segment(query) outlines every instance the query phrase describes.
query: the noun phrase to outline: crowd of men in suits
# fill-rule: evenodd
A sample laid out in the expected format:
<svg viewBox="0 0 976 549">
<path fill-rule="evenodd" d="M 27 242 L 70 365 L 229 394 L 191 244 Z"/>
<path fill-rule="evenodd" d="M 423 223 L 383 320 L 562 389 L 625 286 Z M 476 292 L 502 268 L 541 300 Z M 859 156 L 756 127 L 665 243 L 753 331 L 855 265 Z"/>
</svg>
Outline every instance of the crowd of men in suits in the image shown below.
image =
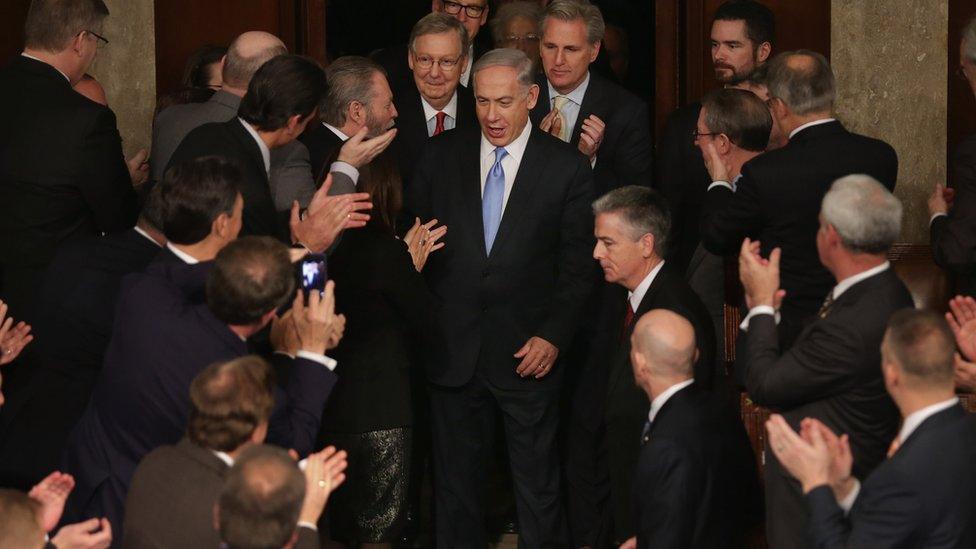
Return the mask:
<svg viewBox="0 0 976 549">
<path fill-rule="evenodd" d="M 101 95 L 76 89 L 95 57 L 108 11 L 102 0 L 33 0 L 25 23 L 25 48 L 0 73 L 0 361 L 6 398 L 0 397 L 0 490 L 0 547 L 318 547 L 322 542 L 388 546 L 399 543 L 430 464 L 433 514 L 426 542 L 439 547 L 485 547 L 487 461 L 500 417 L 516 505 L 519 547 L 742 547 L 763 527 L 769 547 L 972 547 L 976 542 L 976 427 L 954 392 L 976 388 L 976 299 L 956 297 L 947 316 L 918 309 L 886 256 L 903 228 L 895 149 L 883 141 L 851 132 L 833 116 L 836 83 L 828 60 L 813 51 L 776 52 L 772 11 L 756 0 L 729 0 L 716 10 L 710 36 L 714 72 L 722 87 L 670 115 L 654 152 L 647 105 L 597 64 L 606 28 L 600 9 L 586 0 L 553 0 L 516 13 L 536 13 L 538 65 L 521 48 L 487 48 L 488 0 L 436 0 L 403 45 L 366 57 L 342 56 L 323 69 L 266 32 L 243 32 L 218 63 L 221 87 L 203 102 L 170 105 L 155 116 L 151 155 L 124 159 L 115 117 Z M 971 139 L 953 157 L 953 192 L 938 184 L 928 202 L 935 261 L 969 281 L 974 270 Z M 726 371 L 724 315 L 727 264 L 737 260 L 742 292 L 734 367 Z M 773 411 L 762 456 L 755 456 L 739 414 L 739 392 Z M 326 256 L 336 278 L 319 291 L 297 288 L 295 262 Z M 961 71 L 976 91 L 976 19 L 963 31 Z M 404 428 L 376 443 L 337 427 L 385 421 Z M 372 359 L 419 371 L 361 380 Z M 396 350 L 350 356 L 353 340 Z M 349 515 L 322 513 L 333 491 Z M 346 518 L 358 533 L 347 539 L 337 535 Z M 363 338 L 372 324 L 386 340 Z"/>
</svg>

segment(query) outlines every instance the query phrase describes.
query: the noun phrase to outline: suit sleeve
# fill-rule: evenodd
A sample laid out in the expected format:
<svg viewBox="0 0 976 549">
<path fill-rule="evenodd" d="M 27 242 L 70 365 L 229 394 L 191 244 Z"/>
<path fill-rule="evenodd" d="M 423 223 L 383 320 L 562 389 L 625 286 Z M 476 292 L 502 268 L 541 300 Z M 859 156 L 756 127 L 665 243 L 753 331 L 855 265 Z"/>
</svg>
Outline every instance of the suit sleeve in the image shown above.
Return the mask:
<svg viewBox="0 0 976 549">
<path fill-rule="evenodd" d="M 559 267 L 556 283 L 556 287 L 548 316 L 541 325 L 536 335 L 561 349 L 566 350 L 578 326 L 583 308 L 593 287 L 595 265 L 591 257 L 593 242 L 593 216 L 591 211 L 594 189 L 592 172 L 586 160 L 579 158 L 573 179 L 564 203 L 562 214 L 559 249 Z"/>
<path fill-rule="evenodd" d="M 737 189 L 735 193 L 724 187 L 716 187 L 706 193 L 701 222 L 701 235 L 704 246 L 711 253 L 724 256 L 737 253 L 745 237 L 756 237 L 761 226 L 762 217 L 758 187 L 747 164 L 737 184 Z"/>
<path fill-rule="evenodd" d="M 297 200 L 302 208 L 307 208 L 316 190 L 312 175 L 307 147 L 296 141 L 286 146 L 271 151 L 271 169 L 270 178 L 275 206 L 278 211 L 290 211 L 293 201 Z"/>
<path fill-rule="evenodd" d="M 272 360 L 281 380 L 285 383 L 275 391 L 275 407 L 269 424 L 268 441 L 281 447 L 293 449 L 303 458 L 313 451 L 325 404 L 337 380 L 336 374 L 317 362 L 303 358 L 293 358 L 280 354 L 274 354 Z"/>
<path fill-rule="evenodd" d="M 137 199 L 124 158 L 114 113 L 106 108 L 99 111 L 82 145 L 83 153 L 86 163 L 83 179 L 80 183 L 81 192 L 84 200 L 91 210 L 98 230 L 105 232 L 114 232 L 134 226 L 138 212 Z"/>
<path fill-rule="evenodd" d="M 651 548 L 660 549 L 684 549 L 692 546 L 695 528 L 699 514 L 697 508 L 698 496 L 703 491 L 701 475 L 696 471 L 694 460 L 670 441 L 658 439 L 651 442 L 654 446 L 647 472 L 638 472 L 637 488 L 640 499 L 636 527 L 639 549 Z"/>
<path fill-rule="evenodd" d="M 849 518 L 845 518 L 830 488 L 825 486 L 812 490 L 806 497 L 810 515 L 811 531 L 816 549 L 832 549 L 874 547 L 899 547 L 908 544 L 913 538 L 917 525 L 918 517 L 922 516 L 921 503 L 915 494 L 907 488 L 908 484 L 895 478 L 882 477 L 869 480 L 856 501 Z"/>
<path fill-rule="evenodd" d="M 953 156 L 951 171 L 952 175 L 951 183 L 956 193 L 953 207 L 948 216 L 939 216 L 931 225 L 931 244 L 934 260 L 940 267 L 959 274 L 970 274 L 976 266 L 976 204 L 976 137 L 961 144 Z"/>
<path fill-rule="evenodd" d="M 736 365 L 740 383 L 744 385 L 750 398 L 759 405 L 781 408 L 787 408 L 849 390 L 857 383 L 860 360 L 865 351 L 859 334 L 848 326 L 842 326 L 835 322 L 817 321 L 806 335 L 784 354 L 780 353 L 776 326 L 772 314 L 753 316 L 747 333 L 740 333 L 738 359 Z"/>
<path fill-rule="evenodd" d="M 404 201 L 405 207 L 401 217 L 408 219 L 419 217 L 425 221 L 432 218 L 431 209 L 431 196 L 434 179 L 434 160 L 437 147 L 428 143 L 423 152 L 417 164 Z"/>
<path fill-rule="evenodd" d="M 621 121 L 625 125 L 622 130 L 615 153 L 612 158 L 607 158 L 605 164 L 598 150 L 595 168 L 595 175 L 603 188 L 609 190 L 628 185 L 651 187 L 653 183 L 653 152 L 648 121 L 649 117 L 647 107 L 642 101 L 637 101 L 634 109 L 628 111 Z"/>
</svg>

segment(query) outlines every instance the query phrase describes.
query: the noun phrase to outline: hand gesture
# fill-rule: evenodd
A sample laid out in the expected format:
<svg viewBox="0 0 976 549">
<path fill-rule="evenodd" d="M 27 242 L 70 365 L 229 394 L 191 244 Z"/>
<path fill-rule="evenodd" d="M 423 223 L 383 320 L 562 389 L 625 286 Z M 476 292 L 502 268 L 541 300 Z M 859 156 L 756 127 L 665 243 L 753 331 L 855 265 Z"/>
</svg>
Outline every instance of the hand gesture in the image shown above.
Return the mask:
<svg viewBox="0 0 976 549">
<path fill-rule="evenodd" d="M 350 137 L 342 146 L 338 157 L 338 161 L 346 162 L 354 167 L 359 168 L 369 163 L 389 146 L 397 133 L 397 129 L 393 128 L 378 136 L 367 139 L 368 128 L 364 126 L 355 135 Z"/>
<path fill-rule="evenodd" d="M 27 495 L 42 505 L 39 519 L 40 523 L 45 532 L 49 532 L 55 528 L 60 520 L 68 496 L 74 487 L 75 483 L 73 476 L 59 472 L 53 472 L 32 488 Z"/>
<path fill-rule="evenodd" d="M 967 361 L 958 353 L 954 353 L 954 380 L 957 390 L 967 392 L 976 392 L 976 363 Z"/>
<path fill-rule="evenodd" d="M 415 223 L 407 232 L 404 240 L 411 255 L 415 268 L 419 273 L 423 268 L 428 258 L 431 253 L 444 247 L 444 243 L 438 241 L 447 233 L 447 226 L 435 227 L 439 220 L 433 219 L 422 225 L 419 218 L 415 218 Z"/>
<path fill-rule="evenodd" d="M 51 541 L 59 549 L 107 549 L 112 543 L 112 531 L 110 523 L 106 518 L 93 518 L 86 521 L 62 527 Z"/>
<path fill-rule="evenodd" d="M 725 181 L 731 183 L 729 166 L 722 160 L 715 146 L 713 141 L 709 140 L 703 151 L 703 156 L 706 168 L 710 176 L 712 182 L 719 181 Z"/>
<path fill-rule="evenodd" d="M 14 321 L 13 317 L 5 317 L 9 307 L 2 301 L 0 301 L 0 366 L 10 363 L 17 358 L 25 346 L 33 340 L 33 335 L 30 334 L 31 326 L 21 321 L 14 325 Z"/>
<path fill-rule="evenodd" d="M 583 121 L 581 135 L 578 147 L 579 151 L 592 160 L 596 155 L 603 140 L 605 131 L 605 123 L 595 115 L 591 115 Z"/>
<path fill-rule="evenodd" d="M 812 418 L 805 418 L 801 423 L 801 437 L 809 444 L 814 445 L 814 431 L 818 431 L 826 444 L 831 457 L 829 472 L 829 482 L 838 501 L 843 500 L 853 486 L 853 478 L 851 474 L 853 462 L 853 458 L 850 448 L 849 439 L 846 434 L 838 436 L 819 420 Z"/>
<path fill-rule="evenodd" d="M 562 118 L 558 110 L 552 109 L 540 122 L 540 129 L 558 138 L 560 137 L 562 126 Z"/>
<path fill-rule="evenodd" d="M 342 314 L 336 314 L 331 335 L 327 344 L 327 350 L 331 350 L 336 348 L 344 335 L 344 331 L 346 324 L 346 317 Z"/>
<path fill-rule="evenodd" d="M 364 227 L 370 216 L 361 212 L 372 208 L 368 193 L 357 193 L 337 195 L 327 195 L 332 183 L 331 173 L 311 200 L 305 220 L 300 219 L 300 207 L 298 202 L 294 200 L 289 223 L 293 241 L 301 244 L 314 253 L 321 253 L 328 249 L 344 229 Z"/>
<path fill-rule="evenodd" d="M 347 467 L 347 455 L 345 451 L 337 451 L 335 447 L 329 446 L 319 452 L 308 456 L 304 472 L 306 479 L 306 494 L 299 518 L 299 522 L 317 523 L 327 503 L 330 494 L 344 482 L 345 478 L 344 472 Z"/>
<path fill-rule="evenodd" d="M 947 188 L 943 183 L 937 183 L 929 197 L 927 203 L 930 217 L 939 214 L 948 214 L 950 207 L 950 202 L 954 196 L 954 190 Z"/>
<path fill-rule="evenodd" d="M 620 545 L 619 549 L 637 549 L 637 537 L 632 537 L 627 539 L 624 543 Z"/>
<path fill-rule="evenodd" d="M 830 484 L 830 474 L 832 459 L 826 442 L 819 429 L 813 429 L 810 436 L 812 441 L 807 442 L 790 427 L 782 416 L 774 413 L 766 423 L 770 446 L 777 458 L 788 472 L 792 474 L 802 485 L 805 494 L 816 487 Z"/>
<path fill-rule="evenodd" d="M 970 361 L 976 361 L 976 300 L 967 296 L 956 296 L 949 301 L 949 307 L 950 311 L 946 313 L 946 319 L 953 332 L 958 347 L 963 356 Z"/>
<path fill-rule="evenodd" d="M 775 248 L 767 259 L 762 258 L 760 254 L 760 242 L 745 238 L 740 250 L 739 263 L 739 271 L 740 279 L 743 285 L 747 306 L 750 309 L 760 305 L 767 305 L 777 309 L 785 295 L 785 291 L 779 289 L 780 280 L 779 276 L 780 248 Z"/>
<path fill-rule="evenodd" d="M 522 359 L 516 369 L 516 373 L 522 377 L 534 376 L 536 380 L 546 376 L 551 370 L 558 356 L 559 352 L 558 348 L 542 338 L 533 335 L 513 356 Z"/>
<path fill-rule="evenodd" d="M 134 186 L 140 185 L 148 179 L 149 171 L 149 166 L 147 162 L 149 152 L 145 149 L 140 149 L 129 159 L 126 162 L 131 181 Z"/>
<path fill-rule="evenodd" d="M 300 347 L 300 342 L 294 320 L 294 309 L 289 309 L 285 314 L 274 318 L 271 324 L 270 337 L 271 344 L 274 351 L 281 352 L 293 357 L 295 356 Z"/>
<path fill-rule="evenodd" d="M 326 284 L 325 289 L 322 295 L 315 291 L 310 291 L 308 295 L 308 306 L 304 304 L 303 290 L 297 290 L 292 309 L 294 323 L 299 341 L 300 350 L 321 355 L 325 353 L 335 324 L 334 303 L 334 282 L 330 280 Z"/>
</svg>

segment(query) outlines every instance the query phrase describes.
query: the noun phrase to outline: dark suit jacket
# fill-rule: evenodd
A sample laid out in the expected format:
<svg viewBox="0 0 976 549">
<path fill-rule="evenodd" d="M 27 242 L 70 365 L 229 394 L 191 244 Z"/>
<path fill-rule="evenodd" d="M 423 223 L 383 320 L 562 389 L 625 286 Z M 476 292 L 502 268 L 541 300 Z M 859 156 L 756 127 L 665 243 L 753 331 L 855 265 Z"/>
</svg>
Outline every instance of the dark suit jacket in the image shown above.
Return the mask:
<svg viewBox="0 0 976 549">
<path fill-rule="evenodd" d="M 37 321 L 33 326 L 34 336 L 44 343 L 36 348 L 37 374 L 32 381 L 29 395 L 22 409 L 0 408 L 0 412 L 10 419 L 0 452 L 0 462 L 4 463 L 4 473 L 28 477 L 32 486 L 59 466 L 67 436 L 84 410 L 95 384 L 111 334 L 121 280 L 126 275 L 144 270 L 160 251 L 160 247 L 133 229 L 112 235 L 81 239 L 61 247 L 52 262 L 41 287 Z"/>
<path fill-rule="evenodd" d="M 312 172 L 317 185 L 323 181 L 326 174 L 326 167 L 337 158 L 344 141 L 322 123 L 319 122 L 309 126 L 299 139 L 308 149 Z"/>
<path fill-rule="evenodd" d="M 692 133 L 696 128 L 702 106 L 699 101 L 676 109 L 669 115 L 658 143 L 656 163 L 656 185 L 670 205 L 672 217 L 672 229 L 667 260 L 683 273 L 691 260 L 701 240 L 699 228 L 706 190 L 711 182 L 700 150 L 694 143 Z"/>
<path fill-rule="evenodd" d="M 481 211 L 480 128 L 447 132 L 430 140 L 415 174 L 408 202 L 410 210 L 424 219 L 436 218 L 450 228 L 443 248 L 431 257 L 423 272 L 436 301 L 438 324 L 443 341 L 427 359 L 429 380 L 436 384 L 455 387 L 465 385 L 478 371 L 499 387 L 512 389 L 553 388 L 561 375 L 558 364 L 552 373 L 540 380 L 520 378 L 514 371 L 519 361 L 512 356 L 531 336 L 538 336 L 565 351 L 581 322 L 580 313 L 593 283 L 595 268 L 591 258 L 593 222 L 590 205 L 594 197 L 591 171 L 584 158 L 568 145 L 533 128 L 490 254 L 486 254 Z"/>
<path fill-rule="evenodd" d="M 410 83 L 394 91 L 398 115 L 396 122 L 398 132 L 392 146 L 398 161 L 404 189 L 407 189 L 414 170 L 428 140 L 427 123 L 420 95 L 412 79 Z M 479 127 L 475 112 L 473 92 L 462 86 L 458 86 L 456 90 L 457 96 L 456 129 Z"/>
<path fill-rule="evenodd" d="M 795 327 L 803 320 L 815 314 L 834 283 L 832 276 L 820 263 L 816 247 L 816 233 L 819 227 L 818 217 L 823 197 L 836 179 L 852 174 L 866 174 L 875 178 L 890 190 L 894 190 L 897 174 L 897 157 L 891 146 L 882 141 L 851 133 L 836 121 L 807 128 L 796 134 L 785 147 L 764 153 L 744 165 L 735 194 L 725 188 L 716 188 L 706 194 L 701 230 L 705 248 L 721 256 L 738 253 L 743 239 L 747 237 L 761 240 L 763 257 L 778 246 L 784 251 L 780 267 L 781 287 L 787 292 L 781 309 L 784 321 Z"/>
<path fill-rule="evenodd" d="M 819 419 L 835 432 L 849 434 L 854 461 L 853 472 L 859 478 L 864 478 L 884 459 L 886 451 L 898 428 L 899 414 L 885 389 L 880 367 L 880 346 L 890 315 L 901 309 L 914 307 L 911 295 L 895 273 L 890 268 L 852 286 L 835 300 L 826 317 L 808 325 L 791 348 L 782 352 L 779 346 L 776 326 L 772 315 L 759 315 L 751 319 L 747 332 L 740 332 L 735 369 L 751 400 L 757 404 L 781 412 L 794 429 L 798 429 L 801 419 L 808 417 Z M 781 486 L 788 484 L 799 490 L 789 473 L 783 470 L 773 454 L 767 450 L 766 479 L 767 491 L 774 484 Z M 777 516 L 776 524 L 795 533 L 805 532 L 805 516 Z M 773 513 L 777 512 L 776 502 L 770 499 L 768 503 Z M 772 545 L 782 544 L 782 540 L 770 539 Z"/>
<path fill-rule="evenodd" d="M 115 533 L 124 549 L 156 549 L 206 547 L 218 547 L 220 540 L 213 523 L 213 510 L 229 466 L 212 451 L 183 438 L 177 444 L 162 446 L 149 453 L 142 461 L 134 474 L 126 502 L 126 518 L 123 531 Z M 296 548 L 308 549 L 320 547 L 317 531 L 301 527 Z"/>
<path fill-rule="evenodd" d="M 969 137 L 956 147 L 950 163 L 950 184 L 956 193 L 953 207 L 948 216 L 937 217 L 931 224 L 931 244 L 933 256 L 936 263 L 956 276 L 957 290 L 968 295 L 976 295 L 976 134 Z"/>
<path fill-rule="evenodd" d="M 760 519 L 759 485 L 754 455 L 743 425 L 733 410 L 718 404 L 714 398 L 698 389 L 696 383 L 680 390 L 667 400 L 654 418 L 646 443 L 642 443 L 633 486 L 634 516 L 638 548 L 721 548 L 742 547 L 745 532 Z"/>
<path fill-rule="evenodd" d="M 89 503 L 97 499 L 115 506 L 108 518 L 120 521 L 126 489 L 137 464 L 148 452 L 161 445 L 176 443 L 184 433 L 189 409 L 189 386 L 195 376 L 208 365 L 247 355 L 247 345 L 202 304 L 195 304 L 187 297 L 201 290 L 211 264 L 186 265 L 176 260 L 172 253 L 165 250 L 144 274 L 129 276 L 120 295 L 115 325 L 102 372 L 91 401 L 68 440 L 65 466 L 78 482 L 66 508 L 64 523 L 88 516 Z M 300 358 L 295 360 L 286 394 L 276 394 L 276 407 L 269 427 L 269 441 L 306 454 L 311 451 L 320 419 L 319 414 L 335 381 L 335 375 L 320 364 Z"/>
<path fill-rule="evenodd" d="M 0 70 L 0 193 L 0 298 L 9 303 L 17 319 L 32 321 L 32 303 L 44 268 L 51 260 L 58 246 L 68 238 L 123 230 L 133 226 L 138 212 L 136 198 L 124 159 L 115 117 L 111 110 L 88 99 L 74 91 L 65 77 L 50 65 L 17 55 L 9 65 Z"/>
<path fill-rule="evenodd" d="M 967 548 L 976 546 L 976 473 L 973 469 L 975 451 L 973 422 L 962 407 L 958 405 L 927 418 L 901 445 L 898 451 L 867 477 L 849 515 L 846 519 L 830 488 L 826 486 L 815 488 L 805 497 L 811 512 L 811 532 L 817 549 L 852 547 L 930 547 Z"/>
<path fill-rule="evenodd" d="M 193 159 L 206 156 L 219 156 L 237 165 L 243 176 L 240 189 L 244 201 L 243 222 L 241 235 L 273 236 L 290 245 L 290 231 L 288 225 L 287 212 L 278 213 L 272 197 L 268 176 L 259 146 L 237 117 L 226 122 L 205 124 L 192 130 L 175 150 L 169 162 L 168 167 Z"/>
<path fill-rule="evenodd" d="M 598 196 L 618 187 L 629 185 L 651 186 L 653 179 L 653 146 L 650 136 L 650 120 L 646 104 L 627 90 L 590 70 L 590 80 L 569 142 L 575 149 L 579 144 L 583 121 L 592 114 L 601 119 L 606 125 L 603 141 L 599 148 L 594 169 L 594 179 Z M 539 98 L 531 113 L 532 123 L 538 126 L 551 109 L 551 101 L 545 76 L 541 76 L 536 80 L 540 88 Z"/>
</svg>

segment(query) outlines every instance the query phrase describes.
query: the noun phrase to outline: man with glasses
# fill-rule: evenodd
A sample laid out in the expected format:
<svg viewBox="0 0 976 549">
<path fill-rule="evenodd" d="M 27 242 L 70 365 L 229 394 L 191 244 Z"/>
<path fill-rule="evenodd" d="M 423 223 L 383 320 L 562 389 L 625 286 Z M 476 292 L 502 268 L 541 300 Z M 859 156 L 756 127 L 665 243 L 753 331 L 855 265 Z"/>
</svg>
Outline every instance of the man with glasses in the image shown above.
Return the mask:
<svg viewBox="0 0 976 549">
<path fill-rule="evenodd" d="M 533 63 L 536 70 L 540 69 L 540 44 L 539 20 L 543 13 L 543 7 L 536 1 L 517 1 L 503 4 L 497 10 L 490 23 L 494 43 L 498 47 L 520 49 L 525 53 Z"/>
<path fill-rule="evenodd" d="M 454 18 L 442 13 L 431 13 L 421 19 L 414 27 L 410 36 L 408 64 L 412 71 L 414 85 L 406 86 L 396 91 L 396 101 L 399 106 L 398 135 L 394 145 L 406 189 L 414 168 L 428 139 L 458 127 L 474 127 L 477 123 L 474 106 L 474 99 L 469 89 L 459 85 L 461 74 L 471 62 L 467 55 L 469 39 L 464 26 Z"/>
</svg>

